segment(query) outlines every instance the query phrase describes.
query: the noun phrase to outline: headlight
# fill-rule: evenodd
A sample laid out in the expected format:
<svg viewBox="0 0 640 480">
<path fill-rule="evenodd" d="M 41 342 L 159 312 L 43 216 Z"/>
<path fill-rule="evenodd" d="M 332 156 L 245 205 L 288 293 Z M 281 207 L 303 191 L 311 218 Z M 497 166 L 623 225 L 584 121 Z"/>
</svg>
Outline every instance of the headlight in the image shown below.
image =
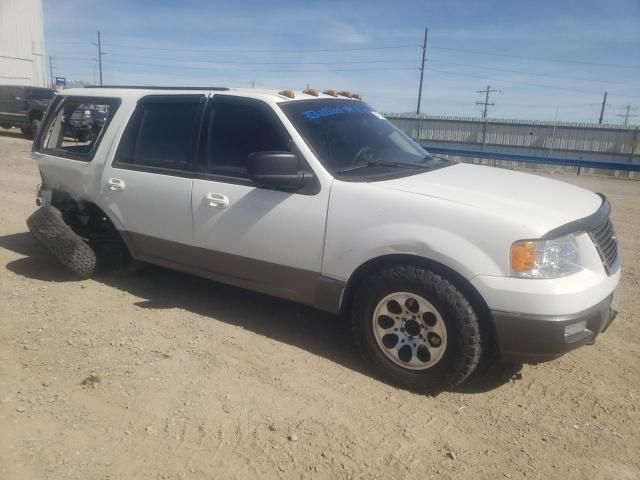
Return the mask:
<svg viewBox="0 0 640 480">
<path fill-rule="evenodd" d="M 574 235 L 569 235 L 551 240 L 528 240 L 515 242 L 511 248 L 511 275 L 515 277 L 528 278 L 555 278 L 568 275 L 582 269 L 581 256 Z"/>
</svg>

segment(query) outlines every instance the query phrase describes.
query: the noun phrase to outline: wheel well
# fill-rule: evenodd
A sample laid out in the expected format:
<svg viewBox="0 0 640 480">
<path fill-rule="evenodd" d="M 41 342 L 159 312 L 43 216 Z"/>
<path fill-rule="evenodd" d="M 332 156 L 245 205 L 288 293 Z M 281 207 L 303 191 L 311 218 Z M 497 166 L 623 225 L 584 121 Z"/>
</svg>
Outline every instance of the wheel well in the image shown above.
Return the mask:
<svg viewBox="0 0 640 480">
<path fill-rule="evenodd" d="M 130 256 L 130 250 L 127 241 L 113 223 L 107 214 L 97 204 L 87 201 L 74 199 L 66 192 L 54 190 L 52 196 L 51 205 L 59 209 L 66 223 L 79 235 L 84 238 L 91 244 L 98 245 L 104 249 L 115 250 L 123 250 Z"/>
<path fill-rule="evenodd" d="M 490 310 L 483 298 L 477 290 L 466 278 L 447 266 L 427 258 L 408 254 L 391 254 L 369 260 L 356 269 L 349 279 L 344 289 L 340 309 L 341 314 L 348 315 L 358 286 L 362 280 L 375 271 L 392 264 L 409 264 L 428 269 L 448 279 L 469 301 L 476 311 L 484 327 L 489 330 L 491 336 L 495 338 L 496 333 Z"/>
</svg>

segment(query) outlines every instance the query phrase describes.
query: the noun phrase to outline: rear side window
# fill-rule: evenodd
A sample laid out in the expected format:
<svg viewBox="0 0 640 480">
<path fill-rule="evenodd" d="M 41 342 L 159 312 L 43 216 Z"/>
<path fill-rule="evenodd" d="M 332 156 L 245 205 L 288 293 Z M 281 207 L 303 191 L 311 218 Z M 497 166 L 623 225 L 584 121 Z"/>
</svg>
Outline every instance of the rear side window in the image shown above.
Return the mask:
<svg viewBox="0 0 640 480">
<path fill-rule="evenodd" d="M 37 151 L 56 156 L 86 161 L 90 161 L 95 153 L 105 131 L 120 103 L 119 99 L 92 97 L 61 97 L 59 101 L 53 106 L 45 121 L 42 131 L 37 141 Z"/>
<path fill-rule="evenodd" d="M 214 101 L 212 106 L 207 109 L 205 122 L 206 132 L 203 148 L 203 154 L 198 167 L 199 172 L 242 178 L 247 178 L 247 160 L 250 153 L 265 151 L 288 151 L 290 147 L 290 139 L 273 113 L 269 114 L 268 107 L 262 107 L 256 102 L 242 100 Z"/>
<path fill-rule="evenodd" d="M 127 168 L 189 170 L 192 164 L 195 151 L 196 139 L 201 119 L 204 97 L 200 95 L 177 95 L 173 96 L 149 96 L 141 100 L 131 118 L 121 139 L 113 165 Z"/>
</svg>

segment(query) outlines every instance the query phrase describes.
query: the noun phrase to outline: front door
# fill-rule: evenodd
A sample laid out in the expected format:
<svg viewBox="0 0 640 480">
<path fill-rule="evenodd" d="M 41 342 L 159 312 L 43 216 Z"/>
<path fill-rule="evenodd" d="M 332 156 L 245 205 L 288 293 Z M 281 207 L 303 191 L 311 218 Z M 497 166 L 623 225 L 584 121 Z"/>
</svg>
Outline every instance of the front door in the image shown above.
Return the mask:
<svg viewBox="0 0 640 480">
<path fill-rule="evenodd" d="M 117 217 L 130 239 L 139 258 L 160 264 L 175 263 L 186 265 L 196 263 L 192 256 L 193 242 L 193 227 L 191 205 L 192 171 L 195 155 L 195 147 L 206 97 L 202 95 L 150 95 L 141 99 L 130 119 L 121 139 L 112 164 L 105 167 L 102 180 L 102 196 L 108 209 Z"/>
<path fill-rule="evenodd" d="M 271 108 L 261 101 L 224 95 L 215 95 L 208 105 L 205 114 L 192 195 L 195 239 L 202 268 L 222 275 L 225 281 L 305 303 L 312 303 L 321 266 L 328 198 L 328 189 L 321 189 L 319 184 L 310 185 L 295 193 L 259 187 L 253 184 L 247 175 L 247 158 L 250 152 L 296 150 L 286 130 Z"/>
</svg>

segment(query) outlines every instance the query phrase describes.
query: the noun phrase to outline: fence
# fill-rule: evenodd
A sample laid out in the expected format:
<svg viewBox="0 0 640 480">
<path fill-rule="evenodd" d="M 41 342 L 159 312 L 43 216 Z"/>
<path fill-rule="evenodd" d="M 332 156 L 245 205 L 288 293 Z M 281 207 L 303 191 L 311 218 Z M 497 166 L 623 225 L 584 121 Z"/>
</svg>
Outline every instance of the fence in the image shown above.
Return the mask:
<svg viewBox="0 0 640 480">
<path fill-rule="evenodd" d="M 384 115 L 393 123 L 415 140 L 432 147 L 455 148 L 526 155 L 634 163 L 640 161 L 640 127 L 619 125 L 566 122 L 531 121 L 461 117 L 425 116 L 418 117 L 414 114 L 396 114 L 390 113 Z"/>
<path fill-rule="evenodd" d="M 579 174 L 601 175 L 635 179 L 640 179 L 640 163 L 618 162 L 612 162 L 554 157 L 544 157 L 482 151 L 436 147 L 424 145 L 428 152 L 461 161 L 510 168 L 554 169 Z"/>
<path fill-rule="evenodd" d="M 611 175 L 621 177 L 640 178 L 636 167 L 640 164 L 640 134 L 638 126 L 632 126 L 570 122 L 527 121 L 521 120 L 473 118 L 469 117 L 419 116 L 413 113 L 407 114 L 386 113 L 386 117 L 399 128 L 432 152 L 455 157 L 464 161 L 517 168 L 523 167 L 566 170 L 581 174 Z"/>
</svg>

